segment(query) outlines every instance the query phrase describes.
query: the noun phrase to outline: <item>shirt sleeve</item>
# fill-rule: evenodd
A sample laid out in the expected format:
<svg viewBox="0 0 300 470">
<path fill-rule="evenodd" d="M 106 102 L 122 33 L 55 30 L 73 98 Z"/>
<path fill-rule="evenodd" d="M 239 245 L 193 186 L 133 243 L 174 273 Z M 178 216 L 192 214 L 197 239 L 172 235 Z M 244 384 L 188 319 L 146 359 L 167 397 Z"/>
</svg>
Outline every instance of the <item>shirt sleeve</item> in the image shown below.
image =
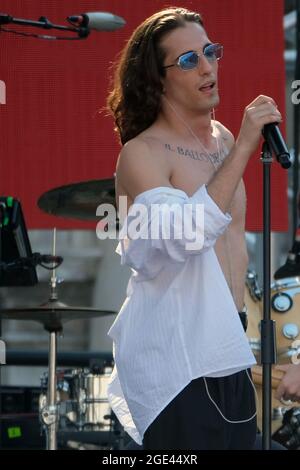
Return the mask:
<svg viewBox="0 0 300 470">
<path fill-rule="evenodd" d="M 209 195 L 204 184 L 190 198 L 185 192 L 175 188 L 161 187 L 151 189 L 142 193 L 136 197 L 130 209 L 119 234 L 120 242 L 116 250 L 121 256 L 121 264 L 126 264 L 139 273 L 144 274 L 147 278 L 155 276 L 163 267 L 167 259 L 172 262 L 184 262 L 191 256 L 200 254 L 204 251 L 213 247 L 217 239 L 225 230 L 232 219 L 228 213 L 224 214 Z"/>
</svg>

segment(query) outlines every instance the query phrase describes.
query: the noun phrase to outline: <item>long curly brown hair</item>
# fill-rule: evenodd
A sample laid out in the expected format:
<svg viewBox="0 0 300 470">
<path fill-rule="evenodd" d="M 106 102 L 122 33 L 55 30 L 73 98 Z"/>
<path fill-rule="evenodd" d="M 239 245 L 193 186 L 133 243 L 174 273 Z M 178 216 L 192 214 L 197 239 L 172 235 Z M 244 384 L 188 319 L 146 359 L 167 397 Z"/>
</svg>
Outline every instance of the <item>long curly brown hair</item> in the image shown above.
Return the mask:
<svg viewBox="0 0 300 470">
<path fill-rule="evenodd" d="M 161 80 L 165 75 L 163 64 L 166 55 L 160 44 L 162 37 L 167 33 L 179 27 L 184 26 L 185 22 L 194 22 L 204 26 L 201 15 L 183 8 L 171 7 L 160 11 L 145 20 L 133 33 L 122 52 L 116 69 L 112 91 L 109 94 L 107 101 L 108 108 L 113 116 L 116 125 L 115 129 L 119 135 L 123 145 L 153 124 L 159 113 L 161 105 L 161 96 L 163 89 Z"/>
</svg>

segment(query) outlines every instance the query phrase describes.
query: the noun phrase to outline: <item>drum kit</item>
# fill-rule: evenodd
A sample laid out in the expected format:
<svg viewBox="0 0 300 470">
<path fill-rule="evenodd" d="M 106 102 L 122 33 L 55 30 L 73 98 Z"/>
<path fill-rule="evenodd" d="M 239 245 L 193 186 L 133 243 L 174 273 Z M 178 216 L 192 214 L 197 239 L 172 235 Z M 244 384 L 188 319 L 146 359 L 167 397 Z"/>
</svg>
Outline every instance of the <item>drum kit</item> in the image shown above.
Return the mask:
<svg viewBox="0 0 300 470">
<path fill-rule="evenodd" d="M 0 310 L 0 318 L 11 319 L 33 320 L 42 324 L 49 334 L 49 357 L 48 372 L 44 374 L 41 380 L 41 393 L 39 399 L 39 409 L 40 419 L 46 432 L 46 447 L 50 450 L 56 450 L 58 441 L 67 443 L 68 448 L 81 449 L 113 449 L 120 448 L 117 437 L 121 434 L 118 424 L 112 413 L 108 402 L 107 385 L 113 364 L 107 364 L 101 368 L 91 369 L 83 368 L 56 370 L 57 334 L 62 331 L 63 323 L 74 319 L 99 317 L 116 313 L 109 311 L 101 311 L 90 308 L 67 306 L 58 300 L 57 291 L 57 279 L 53 268 L 50 298 L 46 303 L 37 307 Z M 53 215 L 86 220 L 100 220 L 95 211 L 100 203 L 115 204 L 114 178 L 104 180 L 92 180 L 55 188 L 43 194 L 38 201 L 38 206 L 45 212 Z M 271 297 L 272 317 L 276 322 L 277 344 L 277 357 L 280 364 L 290 363 L 300 352 L 300 341 L 296 341 L 300 331 L 300 276 L 277 279 L 271 286 Z M 263 313 L 262 291 L 259 286 L 256 273 L 248 270 L 246 279 L 245 302 L 248 312 L 248 328 L 247 333 L 250 345 L 259 363 L 260 359 L 260 323 Z M 272 397 L 273 416 L 272 429 L 273 435 L 280 435 L 281 443 L 287 443 L 282 441 L 281 428 L 285 429 L 283 434 L 287 435 L 286 429 L 294 429 L 293 434 L 300 435 L 300 408 L 293 408 L 291 403 L 282 403 Z M 260 366 L 254 366 L 252 373 L 260 404 L 258 408 L 258 423 L 261 428 L 262 370 Z M 273 367 L 272 386 L 274 392 L 282 377 L 282 373 Z M 293 435 L 292 442 L 300 448 L 300 438 L 296 443 Z M 293 427 L 287 420 L 290 412 L 292 417 Z M 296 409 L 297 419 L 293 416 Z M 291 440 L 291 432 L 287 436 Z"/>
<path fill-rule="evenodd" d="M 271 285 L 271 309 L 272 319 L 276 321 L 277 353 L 277 362 L 280 364 L 293 363 L 293 358 L 296 359 L 300 352 L 300 343 L 297 339 L 300 333 L 300 319 L 298 314 L 300 306 L 300 277 L 295 277 L 277 280 Z M 254 353 L 259 360 L 260 348 L 260 321 L 262 317 L 262 292 L 258 285 L 256 273 L 248 271 L 246 279 L 246 284 L 245 303 L 248 308 L 249 313 L 248 332 L 249 342 Z"/>
<path fill-rule="evenodd" d="M 300 356 L 300 341 L 298 340 L 300 331 L 300 317 L 299 313 L 300 305 L 300 277 L 296 276 L 293 277 L 278 279 L 271 285 L 271 314 L 276 326 L 276 338 L 277 360 L 277 364 L 292 364 L 294 359 Z M 293 413 L 295 412 L 300 415 L 300 410 L 295 402 L 275 399 L 275 392 L 284 374 L 283 372 L 272 367 L 272 428 L 273 438 L 288 448 L 296 449 L 300 447 L 300 419 L 296 421 L 295 427 L 286 424 L 287 417 L 291 415 L 293 420 Z M 254 271 L 248 271 L 246 278 L 245 303 L 248 311 L 248 325 L 247 334 L 251 348 L 259 365 L 261 348 L 260 335 L 260 322 L 263 316 L 263 312 L 262 291 L 258 285 L 257 276 Z M 253 367 L 252 372 L 253 380 L 255 384 L 258 397 L 258 404 L 257 415 L 258 427 L 262 430 L 262 367 L 258 365 Z M 284 430 L 289 428 L 289 434 Z M 294 447 L 289 447 L 291 441 Z"/>
<path fill-rule="evenodd" d="M 107 392 L 107 385 L 112 368 L 112 364 L 107 364 L 103 368 L 60 370 L 56 370 L 57 354 L 57 335 L 62 332 L 64 323 L 71 320 L 101 317 L 117 313 L 112 311 L 103 311 L 91 308 L 69 306 L 59 301 L 57 291 L 57 278 L 53 267 L 51 282 L 50 299 L 45 303 L 36 307 L 32 307 L 5 309 L 0 310 L 0 319 L 34 320 L 40 323 L 49 334 L 49 352 L 48 371 L 41 379 L 41 394 L 39 400 L 39 409 L 40 419 L 46 432 L 46 449 L 51 450 L 57 450 L 58 438 L 63 439 L 67 436 L 70 447 L 82 449 L 92 445 L 97 449 L 109 449 L 115 447 L 117 441 L 112 434 L 118 435 L 119 431 L 108 403 Z M 42 195 L 38 202 L 38 206 L 47 213 L 65 217 L 77 218 L 87 220 L 96 220 L 96 209 L 100 203 L 114 203 L 114 179 L 94 180 L 54 189 Z M 56 233 L 54 230 L 54 252 L 55 256 Z"/>
</svg>

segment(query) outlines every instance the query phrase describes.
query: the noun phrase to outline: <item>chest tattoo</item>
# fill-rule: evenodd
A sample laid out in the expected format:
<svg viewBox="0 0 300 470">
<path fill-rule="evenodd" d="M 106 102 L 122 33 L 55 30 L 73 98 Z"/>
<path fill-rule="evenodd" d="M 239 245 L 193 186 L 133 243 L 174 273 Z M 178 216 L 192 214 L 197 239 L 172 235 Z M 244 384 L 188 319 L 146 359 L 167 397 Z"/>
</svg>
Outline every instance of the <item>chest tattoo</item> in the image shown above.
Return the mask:
<svg viewBox="0 0 300 470">
<path fill-rule="evenodd" d="M 194 160 L 209 162 L 213 162 L 215 164 L 220 164 L 223 162 L 224 158 L 224 152 L 222 149 L 220 152 L 220 156 L 218 152 L 208 153 L 204 152 L 200 152 L 196 150 L 192 149 L 190 149 L 180 146 L 173 146 L 169 143 L 165 143 L 164 146 L 167 151 L 176 153 L 181 156 L 190 158 Z"/>
</svg>

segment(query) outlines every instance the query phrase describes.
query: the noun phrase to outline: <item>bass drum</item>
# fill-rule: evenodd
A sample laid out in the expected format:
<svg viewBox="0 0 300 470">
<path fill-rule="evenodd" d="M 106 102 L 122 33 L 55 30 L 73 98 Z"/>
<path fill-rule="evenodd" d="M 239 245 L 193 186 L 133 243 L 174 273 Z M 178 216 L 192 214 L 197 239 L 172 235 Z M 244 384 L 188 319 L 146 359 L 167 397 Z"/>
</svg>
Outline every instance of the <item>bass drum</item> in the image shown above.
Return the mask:
<svg viewBox="0 0 300 470">
<path fill-rule="evenodd" d="M 300 363 L 300 277 L 291 277 L 288 278 L 277 280 L 271 286 L 271 318 L 276 321 L 277 361 L 279 364 Z"/>
</svg>

